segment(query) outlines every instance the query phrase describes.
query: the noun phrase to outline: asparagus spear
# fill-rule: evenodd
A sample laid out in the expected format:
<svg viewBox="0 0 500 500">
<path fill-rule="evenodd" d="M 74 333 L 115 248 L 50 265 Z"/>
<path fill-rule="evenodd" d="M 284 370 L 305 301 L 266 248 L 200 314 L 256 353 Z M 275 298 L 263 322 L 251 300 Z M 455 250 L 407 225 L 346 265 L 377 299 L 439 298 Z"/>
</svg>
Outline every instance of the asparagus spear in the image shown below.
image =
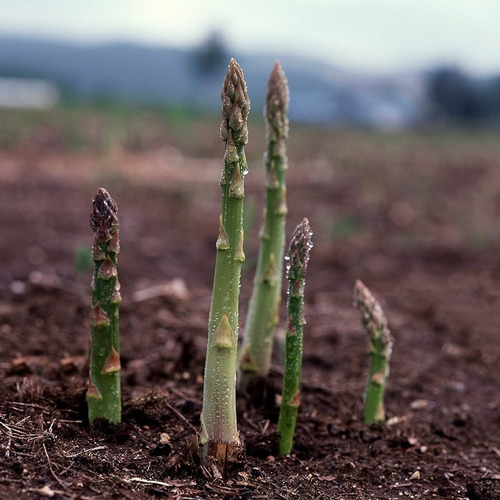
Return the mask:
<svg viewBox="0 0 500 500">
<path fill-rule="evenodd" d="M 278 423 L 278 431 L 280 435 L 280 453 L 284 455 L 290 454 L 292 446 L 298 410 L 300 403 L 300 382 L 302 358 L 303 328 L 305 323 L 304 312 L 304 292 L 307 267 L 312 246 L 312 233 L 307 217 L 297 226 L 292 236 L 287 256 L 287 272 L 289 284 L 288 289 L 286 347 L 282 399 Z"/>
<path fill-rule="evenodd" d="M 265 158 L 267 176 L 264 217 L 260 234 L 261 241 L 255 278 L 246 324 L 240 364 L 239 386 L 246 389 L 255 375 L 266 376 L 269 371 L 273 346 L 274 332 L 279 320 L 279 307 L 281 300 L 282 266 L 285 238 L 285 217 L 287 212 L 286 199 L 285 172 L 288 168 L 285 142 L 288 136 L 288 112 L 289 94 L 287 80 L 279 62 L 276 60 L 267 85 L 265 116 L 267 132 L 267 150 Z"/>
<path fill-rule="evenodd" d="M 116 203 L 104 188 L 100 188 L 93 200 L 93 210 L 90 216 L 90 225 L 95 234 L 92 252 L 92 256 L 94 263 L 94 272 L 92 284 L 91 332 L 89 387 L 86 396 L 88 407 L 90 424 L 97 418 L 104 418 L 113 424 L 121 421 L 121 402 L 119 340 L 118 308 L 121 301 L 120 290 L 120 285 L 117 278 L 117 255 L 119 251 L 119 221 L 117 216 L 118 208 Z"/>
<path fill-rule="evenodd" d="M 368 425 L 376 421 L 384 422 L 385 418 L 384 401 L 383 401 L 389 369 L 389 362 L 393 341 L 386 318 L 380 305 L 365 285 L 359 279 L 355 285 L 355 302 L 361 314 L 362 321 L 368 336 L 368 350 L 370 357 L 369 373 L 365 395 L 365 403 L 364 422 Z"/>
<path fill-rule="evenodd" d="M 238 323 L 238 304 L 241 267 L 245 257 L 243 249 L 243 214 L 244 178 L 247 172 L 247 165 L 244 150 L 248 135 L 247 128 L 247 119 L 250 107 L 247 89 L 242 70 L 235 60 L 231 58 L 221 93 L 222 112 L 221 137 L 225 144 L 224 165 L 220 183 L 222 190 L 221 214 L 219 220 L 219 230 L 216 246 L 217 250 L 212 300 L 209 318 L 207 353 L 205 369 L 201 436 L 200 440 L 203 462 L 209 457 L 214 457 L 225 470 L 227 458 L 240 445 L 236 419 L 236 398 L 235 394 L 237 355 Z"/>
</svg>

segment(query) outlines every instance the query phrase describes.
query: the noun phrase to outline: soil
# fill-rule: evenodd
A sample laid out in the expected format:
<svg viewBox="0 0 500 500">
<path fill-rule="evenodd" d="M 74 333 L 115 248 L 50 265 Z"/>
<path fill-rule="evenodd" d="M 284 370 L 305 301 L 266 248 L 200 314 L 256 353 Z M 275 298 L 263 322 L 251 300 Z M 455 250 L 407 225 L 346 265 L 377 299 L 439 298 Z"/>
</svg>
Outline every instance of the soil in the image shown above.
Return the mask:
<svg viewBox="0 0 500 500">
<path fill-rule="evenodd" d="M 308 275 L 302 399 L 292 456 L 278 455 L 276 429 L 282 371 L 277 349 L 271 375 L 253 402 L 239 398 L 239 425 L 247 454 L 225 479 L 199 465 L 196 447 L 201 407 L 207 320 L 210 302 L 219 204 L 218 176 L 221 163 L 210 149 L 190 158 L 174 140 L 149 148 L 68 150 L 56 142 L 17 143 L 0 153 L 0 454 L 0 498 L 112 499 L 193 498 L 312 499 L 451 499 L 492 500 L 500 497 L 500 402 L 499 369 L 500 279 L 499 252 L 500 182 L 498 145 L 475 138 L 463 141 L 425 137 L 371 137 L 364 134 L 308 130 L 290 151 L 288 235 L 303 216 L 308 216 L 316 236 Z M 123 423 L 113 426 L 100 421 L 88 426 L 84 396 L 88 367 L 90 272 L 85 263 L 92 236 L 88 224 L 91 197 L 102 184 L 119 204 L 122 248 L 118 271 L 122 286 L 121 347 L 123 374 Z M 387 422 L 366 427 L 362 421 L 364 387 L 367 370 L 366 338 L 351 298 L 355 279 L 362 279 L 383 304 L 395 340 L 386 403 Z M 258 140 L 249 150 L 250 171 L 246 185 L 247 227 L 247 259 L 242 279 L 240 324 L 244 324 L 255 261 L 263 175 Z"/>
</svg>

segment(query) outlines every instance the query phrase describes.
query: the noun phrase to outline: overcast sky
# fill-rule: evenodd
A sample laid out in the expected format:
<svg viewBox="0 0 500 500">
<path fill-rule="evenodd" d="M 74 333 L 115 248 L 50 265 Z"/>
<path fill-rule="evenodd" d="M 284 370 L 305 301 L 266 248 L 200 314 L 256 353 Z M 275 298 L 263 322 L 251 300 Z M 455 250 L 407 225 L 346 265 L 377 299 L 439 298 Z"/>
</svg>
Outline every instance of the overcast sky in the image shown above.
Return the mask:
<svg viewBox="0 0 500 500">
<path fill-rule="evenodd" d="M 437 63 L 457 63 L 476 73 L 500 72 L 500 0 L 238 0 L 233 2 L 224 0 L 0 0 L 0 34 L 38 35 L 92 43 L 107 40 L 126 40 L 186 47 L 198 44 L 212 30 L 220 31 L 230 46 L 247 51 L 257 49 L 276 54 L 287 52 L 312 56 L 350 69 L 380 72 L 424 67 Z"/>
</svg>

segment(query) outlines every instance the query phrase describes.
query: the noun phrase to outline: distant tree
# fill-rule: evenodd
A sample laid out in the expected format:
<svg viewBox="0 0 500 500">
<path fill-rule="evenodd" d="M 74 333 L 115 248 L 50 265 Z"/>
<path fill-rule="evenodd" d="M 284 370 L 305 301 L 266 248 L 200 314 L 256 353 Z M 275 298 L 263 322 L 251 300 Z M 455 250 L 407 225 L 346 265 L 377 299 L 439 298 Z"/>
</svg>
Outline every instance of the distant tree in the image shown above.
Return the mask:
<svg viewBox="0 0 500 500">
<path fill-rule="evenodd" d="M 437 69 L 431 73 L 428 79 L 428 97 L 434 114 L 452 120 L 466 122 L 473 122 L 486 118 L 488 112 L 488 108 L 482 86 L 458 68 L 448 67 L 443 67 Z"/>
<path fill-rule="evenodd" d="M 228 52 L 221 34 L 216 31 L 212 31 L 207 37 L 199 46 L 195 53 L 195 62 L 197 70 L 202 74 L 208 76 L 214 74 L 226 65 L 229 59 Z"/>
<path fill-rule="evenodd" d="M 495 76 L 487 81 L 486 88 L 486 96 L 488 108 L 494 120 L 498 123 L 500 120 L 500 76 Z"/>
</svg>

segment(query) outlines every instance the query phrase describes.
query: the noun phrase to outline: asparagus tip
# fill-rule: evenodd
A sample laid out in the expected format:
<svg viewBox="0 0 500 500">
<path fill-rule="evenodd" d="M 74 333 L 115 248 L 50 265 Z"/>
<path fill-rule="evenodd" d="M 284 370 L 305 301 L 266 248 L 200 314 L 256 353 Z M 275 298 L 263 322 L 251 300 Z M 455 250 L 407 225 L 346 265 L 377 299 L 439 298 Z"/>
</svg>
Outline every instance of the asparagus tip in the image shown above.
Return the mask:
<svg viewBox="0 0 500 500">
<path fill-rule="evenodd" d="M 116 202 L 112 199 L 107 190 L 103 188 L 99 188 L 92 202 L 93 207 L 92 212 L 90 215 L 90 227 L 96 234 L 97 239 L 99 243 L 105 243 L 112 239 L 120 220 L 117 218 L 118 208 Z"/>
<path fill-rule="evenodd" d="M 297 225 L 292 236 L 287 256 L 290 262 L 290 266 L 288 268 L 288 272 L 291 269 L 299 270 L 302 274 L 306 273 L 308 263 L 310 255 L 310 251 L 313 246 L 312 239 L 313 234 L 308 219 L 304 218 L 301 223 Z"/>
<path fill-rule="evenodd" d="M 377 338 L 380 334 L 384 344 L 389 344 L 393 341 L 388 327 L 388 323 L 383 311 L 379 303 L 366 286 L 361 280 L 357 280 L 355 284 L 354 293 L 354 300 L 355 304 L 359 309 L 361 313 L 363 322 L 369 335 L 372 339 Z"/>
<path fill-rule="evenodd" d="M 221 93 L 222 111 L 221 136 L 224 142 L 233 142 L 236 144 L 243 145 L 247 143 L 248 137 L 247 120 L 250 108 L 250 102 L 243 72 L 241 68 L 233 57 L 228 66 Z"/>
<path fill-rule="evenodd" d="M 274 64 L 267 85 L 265 115 L 270 126 L 279 136 L 287 138 L 288 133 L 288 117 L 289 91 L 287 79 L 278 59 Z"/>
</svg>

